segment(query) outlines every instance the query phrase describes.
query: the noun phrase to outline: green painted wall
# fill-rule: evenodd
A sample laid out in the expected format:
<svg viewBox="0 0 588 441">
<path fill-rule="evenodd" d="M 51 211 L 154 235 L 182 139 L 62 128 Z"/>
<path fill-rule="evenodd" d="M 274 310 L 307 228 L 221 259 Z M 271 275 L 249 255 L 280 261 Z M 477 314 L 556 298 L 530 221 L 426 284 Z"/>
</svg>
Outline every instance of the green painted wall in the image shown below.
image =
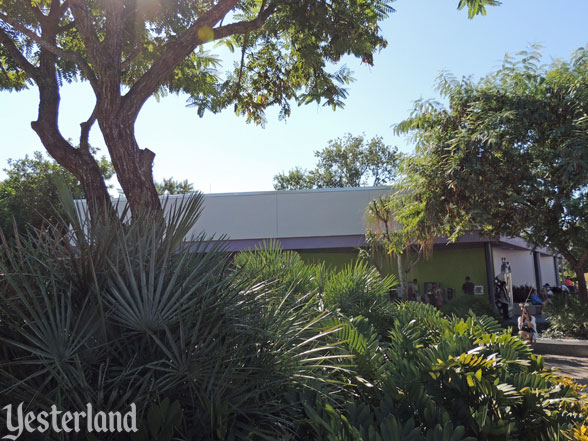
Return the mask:
<svg viewBox="0 0 588 441">
<path fill-rule="evenodd" d="M 419 292 L 423 293 L 423 287 L 425 282 L 439 282 L 442 288 L 453 288 L 458 295 L 462 294 L 461 286 L 465 281 L 465 276 L 470 276 L 472 282 L 476 285 L 483 285 L 486 298 L 488 294 L 488 289 L 486 277 L 485 256 L 483 247 L 478 248 L 473 248 L 450 250 L 435 250 L 429 260 L 423 260 L 419 261 L 409 276 L 410 280 L 417 278 L 419 286 Z"/>
<path fill-rule="evenodd" d="M 408 276 L 410 281 L 417 277 L 419 288 L 419 292 L 424 293 L 424 282 L 439 282 L 442 288 L 453 288 L 458 296 L 462 293 L 461 288 L 466 276 L 470 276 L 472 281 L 476 285 L 483 285 L 485 297 L 489 294 L 486 278 L 484 247 L 478 248 L 472 248 L 449 250 L 435 250 L 429 260 L 420 260 Z M 327 266 L 340 268 L 353 261 L 357 258 L 357 253 L 350 252 L 346 253 L 338 253 L 300 252 L 303 261 L 310 263 L 318 263 L 325 262 Z M 397 275 L 397 268 L 396 259 L 392 258 L 384 267 L 389 268 L 390 273 Z"/>
</svg>

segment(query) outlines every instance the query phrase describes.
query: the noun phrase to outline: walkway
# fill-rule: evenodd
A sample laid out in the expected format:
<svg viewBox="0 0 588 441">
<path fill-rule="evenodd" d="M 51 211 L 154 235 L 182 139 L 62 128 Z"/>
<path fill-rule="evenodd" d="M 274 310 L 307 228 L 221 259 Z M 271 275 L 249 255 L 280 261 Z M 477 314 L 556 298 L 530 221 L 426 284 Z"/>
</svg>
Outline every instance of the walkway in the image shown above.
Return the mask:
<svg viewBox="0 0 588 441">
<path fill-rule="evenodd" d="M 561 355 L 547 355 L 543 355 L 545 362 L 545 366 L 551 368 L 556 368 L 563 374 L 570 376 L 577 382 L 588 386 L 588 358 L 584 357 L 577 357 Z"/>
</svg>

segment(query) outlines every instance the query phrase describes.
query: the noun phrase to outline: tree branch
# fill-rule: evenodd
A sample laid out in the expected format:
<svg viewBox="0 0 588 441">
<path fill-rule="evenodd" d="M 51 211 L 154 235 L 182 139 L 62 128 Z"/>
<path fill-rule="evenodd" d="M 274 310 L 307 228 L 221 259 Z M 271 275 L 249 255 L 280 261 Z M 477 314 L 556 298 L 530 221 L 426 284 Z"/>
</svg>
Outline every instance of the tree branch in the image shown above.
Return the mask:
<svg viewBox="0 0 588 441">
<path fill-rule="evenodd" d="M 235 7 L 239 0 L 220 0 L 217 4 L 198 18 L 195 23 L 191 26 L 177 39 L 167 44 L 159 58 L 155 61 L 149 69 L 131 88 L 125 96 L 123 101 L 124 113 L 132 120 L 136 119 L 139 111 L 146 100 L 155 92 L 174 70 L 196 47 L 205 42 L 199 37 L 199 31 L 208 27 L 210 29 Z"/>
<path fill-rule="evenodd" d="M 44 23 L 47 18 L 39 9 L 37 6 L 33 6 L 31 3 L 30 8 L 31 10 L 36 19 L 38 20 L 41 25 Z"/>
<path fill-rule="evenodd" d="M 121 64 L 121 72 L 123 72 L 130 67 L 130 65 L 134 59 L 138 56 L 143 52 L 144 48 L 141 43 L 141 45 L 136 47 L 125 59 Z"/>
<path fill-rule="evenodd" d="M 69 5 L 71 11 L 75 19 L 76 24 L 76 28 L 82 39 L 86 48 L 92 64 L 96 66 L 98 72 L 98 76 L 102 77 L 105 72 L 105 66 L 102 47 L 94 26 L 94 21 L 91 13 L 85 0 L 70 0 Z"/>
<path fill-rule="evenodd" d="M 16 30 L 29 38 L 43 48 L 47 50 L 55 55 L 72 62 L 78 65 L 81 70 L 93 86 L 96 86 L 96 78 L 93 71 L 83 58 L 79 54 L 62 50 L 60 48 L 44 39 L 36 33 L 21 25 L 8 16 L 0 12 L 0 20 L 1 20 Z"/>
<path fill-rule="evenodd" d="M 80 149 L 87 151 L 91 150 L 90 149 L 89 142 L 89 134 L 92 127 L 96 120 L 97 116 L 97 106 L 96 104 L 88 120 L 80 124 L 81 128 L 80 141 Z"/>
<path fill-rule="evenodd" d="M 64 14 L 65 12 L 69 7 L 69 0 L 65 0 L 58 9 L 56 13 L 60 16 Z"/>
<path fill-rule="evenodd" d="M 71 22 L 63 26 L 59 27 L 57 33 L 59 34 L 75 28 L 76 24 L 75 21 L 71 21 Z"/>
<path fill-rule="evenodd" d="M 122 39 L 124 27 L 124 18 L 123 14 L 124 10 L 123 2 L 120 0 L 105 0 L 106 25 L 105 23 L 106 32 L 104 40 L 104 46 L 110 60 L 114 65 L 111 64 L 109 70 L 112 74 L 113 69 L 118 75 L 120 72 L 120 67 L 122 52 Z"/>
<path fill-rule="evenodd" d="M 218 40 L 233 35 L 248 33 L 260 28 L 275 10 L 275 6 L 269 6 L 266 10 L 262 11 L 254 20 L 246 21 L 242 21 L 223 26 L 213 29 L 214 36 L 213 40 Z"/>
<path fill-rule="evenodd" d="M 11 37 L 0 27 L 0 43 L 8 52 L 12 56 L 15 61 L 25 72 L 31 78 L 36 81 L 38 78 L 39 72 L 37 67 L 30 63 L 17 47 Z"/>
</svg>

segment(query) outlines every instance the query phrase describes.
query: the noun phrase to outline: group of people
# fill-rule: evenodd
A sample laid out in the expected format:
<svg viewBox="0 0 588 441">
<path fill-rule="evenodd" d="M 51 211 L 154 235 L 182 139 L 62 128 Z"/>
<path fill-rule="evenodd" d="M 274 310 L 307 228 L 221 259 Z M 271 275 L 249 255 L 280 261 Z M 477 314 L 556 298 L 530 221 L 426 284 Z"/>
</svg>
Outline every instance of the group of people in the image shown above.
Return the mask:
<svg viewBox="0 0 588 441">
<path fill-rule="evenodd" d="M 535 317 L 530 313 L 528 304 L 525 304 L 521 306 L 521 315 L 518 319 L 518 327 L 520 335 L 522 339 L 531 343 L 538 337 L 537 326 Z M 545 284 L 541 291 L 541 298 L 537 293 L 536 289 L 533 288 L 529 295 L 530 302 L 534 305 L 540 305 L 549 301 L 553 295 L 549 284 Z M 474 295 L 475 291 L 475 286 L 470 277 L 467 276 L 462 286 L 463 293 L 469 295 Z"/>
<path fill-rule="evenodd" d="M 521 338 L 526 341 L 532 342 L 538 337 L 536 320 L 529 310 L 529 303 L 521 304 L 521 315 L 518 319 L 518 327 Z M 414 279 L 412 283 L 409 283 L 408 290 L 408 299 L 413 300 L 420 301 L 431 304 L 438 307 L 442 305 L 442 293 L 441 289 L 434 289 L 421 296 L 419 292 L 417 279 Z M 531 305 L 538 306 L 544 306 L 552 301 L 554 293 L 549 283 L 546 283 L 539 293 L 534 287 L 529 294 L 527 300 Z M 467 295 L 475 295 L 475 285 L 467 275 L 462 286 L 462 292 Z M 560 289 L 564 292 L 568 292 L 573 293 L 575 288 L 573 283 L 568 276 Z"/>
<path fill-rule="evenodd" d="M 409 300 L 411 300 L 425 303 L 430 304 L 438 308 L 443 304 L 443 291 L 440 287 L 438 283 L 435 283 L 432 289 L 430 289 L 422 295 L 420 293 L 418 287 L 418 282 L 415 277 L 412 282 L 408 284 L 407 294 Z"/>
<path fill-rule="evenodd" d="M 526 341 L 533 342 L 538 336 L 536 321 L 535 317 L 529 313 L 528 304 L 523 304 L 521 310 L 521 315 L 518 319 L 518 327 L 521 338 Z M 550 285 L 546 283 L 538 294 L 536 288 L 533 288 L 530 293 L 528 299 L 533 306 L 544 306 L 550 303 L 554 297 L 554 293 Z M 564 293 L 576 293 L 576 288 L 574 282 L 567 276 L 564 282 L 558 290 Z"/>
</svg>

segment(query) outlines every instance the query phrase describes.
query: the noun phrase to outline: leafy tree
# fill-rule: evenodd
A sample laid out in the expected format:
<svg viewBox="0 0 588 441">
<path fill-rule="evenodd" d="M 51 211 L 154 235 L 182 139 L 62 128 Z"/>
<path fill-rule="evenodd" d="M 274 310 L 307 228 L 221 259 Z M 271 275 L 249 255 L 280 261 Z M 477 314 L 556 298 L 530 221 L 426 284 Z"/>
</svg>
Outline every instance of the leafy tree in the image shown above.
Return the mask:
<svg viewBox="0 0 588 441">
<path fill-rule="evenodd" d="M 0 87 L 5 90 L 19 90 L 34 84 L 38 87 L 40 98 L 38 118 L 31 125 L 53 158 L 79 179 L 93 210 L 109 205 L 109 196 L 98 165 L 88 150 L 88 134 L 96 121 L 100 128 L 119 180 L 134 213 L 146 208 L 162 213 L 152 174 L 154 152 L 139 147 L 134 132 L 135 122 L 144 103 L 155 94 L 186 93 L 201 116 L 207 110 L 216 112 L 230 105 L 251 121 L 262 122 L 265 109 L 271 105 L 280 105 L 282 118 L 290 115 L 290 103 L 322 102 L 335 108 L 342 106 L 351 73 L 344 67 L 334 71 L 330 67 L 346 55 L 352 55 L 371 65 L 374 53 L 387 45 L 380 32 L 379 22 L 392 12 L 391 0 L 381 0 L 316 2 L 312 0 L 219 0 L 215 1 L 159 0 L 1 0 L 0 5 Z M 81 125 L 79 148 L 75 147 L 63 137 L 58 127 L 61 84 L 75 80 L 89 81 L 96 98 L 94 110 Z M 219 40 L 232 49 L 240 49 L 242 61 L 223 77 L 217 72 L 220 64 L 216 56 L 204 51 L 204 46 Z M 460 0 L 459 9 L 468 6 L 470 16 L 485 12 L 485 6 L 496 4 L 496 0 Z"/>
<path fill-rule="evenodd" d="M 194 192 L 194 185 L 187 180 L 181 181 L 177 181 L 172 178 L 164 178 L 162 182 L 156 182 L 156 187 L 158 195 L 173 195 L 186 194 Z"/>
<path fill-rule="evenodd" d="M 400 133 L 413 133 L 417 149 L 406 170 L 406 180 L 410 186 L 410 200 L 399 219 L 410 228 L 419 218 L 426 217 L 430 223 L 446 225 L 455 236 L 468 229 L 480 229 L 489 236 L 521 236 L 535 246 L 545 247 L 562 254 L 576 272 L 582 296 L 588 298 L 583 272 L 588 258 L 588 87 L 588 48 L 574 52 L 569 61 L 557 61 L 549 65 L 540 65 L 541 55 L 539 51 L 523 52 L 516 57 L 507 57 L 502 68 L 478 81 L 466 78 L 460 81 L 447 74 L 440 76 L 438 87 L 441 93 L 449 102 L 449 108 L 430 102 L 418 102 L 412 116 L 397 127 Z"/>
<path fill-rule="evenodd" d="M 41 152 L 35 152 L 31 157 L 27 156 L 23 159 L 8 159 L 8 167 L 3 170 L 8 175 L 6 179 L 0 183 L 0 227 L 6 235 L 12 235 L 14 222 L 20 230 L 24 230 L 26 226 L 30 225 L 38 228 L 47 221 L 52 221 L 60 209 L 60 205 L 55 181 L 60 180 L 68 186 L 74 198 L 84 198 L 84 192 L 78 179 L 54 161 L 46 159 Z M 97 160 L 102 174 L 107 181 L 115 174 L 112 165 L 103 157 Z"/>
<path fill-rule="evenodd" d="M 296 167 L 287 173 L 274 176 L 274 188 L 277 190 L 315 188 L 329 188 L 356 187 L 368 185 L 378 186 L 391 183 L 395 177 L 400 155 L 396 148 L 385 145 L 381 137 L 375 137 L 370 140 L 365 140 L 364 136 L 355 136 L 348 134 L 343 138 L 330 140 L 327 147 L 320 151 L 315 151 L 315 155 L 319 160 L 315 169 L 308 171 Z"/>
</svg>

